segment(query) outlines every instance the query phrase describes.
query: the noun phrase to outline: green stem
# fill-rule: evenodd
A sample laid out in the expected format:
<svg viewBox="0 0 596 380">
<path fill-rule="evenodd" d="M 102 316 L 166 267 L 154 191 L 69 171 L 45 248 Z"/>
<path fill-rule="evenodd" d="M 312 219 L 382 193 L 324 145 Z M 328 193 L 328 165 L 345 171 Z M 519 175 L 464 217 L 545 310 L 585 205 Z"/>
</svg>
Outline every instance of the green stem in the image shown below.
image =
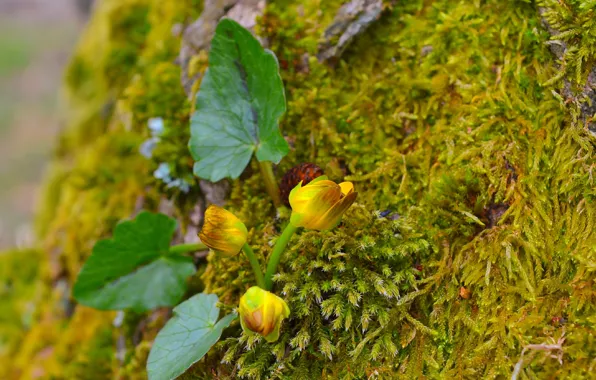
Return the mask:
<svg viewBox="0 0 596 380">
<path fill-rule="evenodd" d="M 276 208 L 281 206 L 281 201 L 279 188 L 277 182 L 273 173 L 272 163 L 268 161 L 260 161 L 259 166 L 264 182 L 266 190 L 272 199 L 274 204 Z"/>
<path fill-rule="evenodd" d="M 265 282 L 266 290 L 271 290 L 273 285 L 272 277 L 276 272 L 283 253 L 289 241 L 294 233 L 296 232 L 297 228 L 290 223 L 288 223 L 281 235 L 277 240 L 269 259 L 265 276 Z"/>
<path fill-rule="evenodd" d="M 251 247 L 246 243 L 245 243 L 242 249 L 247 257 L 253 270 L 254 274 L 256 278 L 257 285 L 263 289 L 265 289 L 265 284 L 260 264 L 253 251 Z"/>
<path fill-rule="evenodd" d="M 169 252 L 171 254 L 184 254 L 199 251 L 207 250 L 208 248 L 207 246 L 201 243 L 191 243 L 187 244 L 182 244 L 171 246 L 170 245 Z"/>
</svg>

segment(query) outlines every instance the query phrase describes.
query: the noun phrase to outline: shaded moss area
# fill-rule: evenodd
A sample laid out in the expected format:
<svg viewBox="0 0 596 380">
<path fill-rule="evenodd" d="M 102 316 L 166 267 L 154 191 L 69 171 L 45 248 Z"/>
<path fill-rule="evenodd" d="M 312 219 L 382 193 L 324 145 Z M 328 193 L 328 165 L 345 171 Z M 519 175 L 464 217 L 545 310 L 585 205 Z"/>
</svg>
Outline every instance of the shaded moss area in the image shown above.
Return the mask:
<svg viewBox="0 0 596 380">
<path fill-rule="evenodd" d="M 35 296 L 39 287 L 38 278 L 40 274 L 39 261 L 43 257 L 41 253 L 35 250 L 14 250 L 5 252 L 0 255 L 0 308 L 1 312 L 0 317 L 0 377 L 7 378 L 11 373 L 7 359 L 17 353 L 19 348 L 19 343 L 23 338 L 26 332 L 34 322 L 35 306 L 40 300 Z"/>
<path fill-rule="evenodd" d="M 280 126 L 293 149 L 276 169 L 277 177 L 299 162 L 316 162 L 333 180 L 351 179 L 360 195 L 340 227 L 330 232 L 303 232 L 294 237 L 276 278 L 275 291 L 287 301 L 292 311 L 276 344 L 247 338 L 236 324 L 224 332 L 223 340 L 186 374 L 186 378 L 316 379 L 409 378 L 507 378 L 519 370 L 519 378 L 589 378 L 594 368 L 596 308 L 595 271 L 596 238 L 595 139 L 579 114 L 583 99 L 564 99 L 565 79 L 582 89 L 596 61 L 590 2 L 461 1 L 386 2 L 381 18 L 354 42 L 334 68 L 314 59 L 322 35 L 342 1 L 269 2 L 256 28 L 280 60 L 289 109 Z M 69 304 L 69 287 L 96 240 L 109 234 L 115 223 L 141 208 L 156 209 L 164 198 L 173 199 L 173 212 L 184 224 L 200 196 L 187 147 L 189 114 L 192 108 L 180 84 L 181 71 L 175 62 L 180 42 L 179 27 L 196 19 L 201 6 L 192 1 L 168 1 L 102 1 L 67 73 L 66 84 L 72 107 L 47 192 L 39 227 L 44 255 L 41 286 L 45 290 L 18 353 L 10 353 L 13 374 L 62 378 L 144 378 L 144 363 L 153 338 L 168 316 L 166 311 L 126 317 L 122 327 L 113 327 L 114 313 L 103 313 Z M 232 182 L 227 207 L 246 222 L 255 252 L 263 263 L 290 212 L 272 208 L 254 162 L 241 179 Z M 219 296 L 226 310 L 235 307 L 241 294 L 255 282 L 245 257 L 224 258 L 211 255 L 192 283 Z M 564 35 L 559 37 L 569 45 L 563 70 L 549 49 L 551 36 L 542 25 L 539 8 Z M 162 117 L 165 130 L 150 159 L 140 156 L 139 145 L 151 136 L 146 123 L 153 117 Z M 163 163 L 192 186 L 189 194 L 166 185 L 152 174 Z M 202 51 L 191 61 L 191 76 L 205 70 L 206 52 Z M 538 351 L 528 345 L 559 344 L 562 350 Z"/>
</svg>

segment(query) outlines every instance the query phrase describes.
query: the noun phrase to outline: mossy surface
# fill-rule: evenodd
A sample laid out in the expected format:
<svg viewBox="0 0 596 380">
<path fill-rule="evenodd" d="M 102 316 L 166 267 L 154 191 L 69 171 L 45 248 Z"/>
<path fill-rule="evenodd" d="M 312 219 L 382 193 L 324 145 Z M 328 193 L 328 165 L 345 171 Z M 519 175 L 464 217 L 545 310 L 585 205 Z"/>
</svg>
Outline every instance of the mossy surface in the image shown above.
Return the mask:
<svg viewBox="0 0 596 380">
<path fill-rule="evenodd" d="M 36 304 L 42 301 L 36 298 L 40 285 L 38 279 L 40 273 L 39 262 L 42 256 L 41 252 L 34 250 L 13 250 L 0 253 L 0 310 L 3 310 L 0 314 L 0 378 L 6 378 L 11 375 L 10 358 L 19 351 L 19 343 L 23 338 L 26 332 L 35 321 Z"/>
<path fill-rule="evenodd" d="M 276 344 L 247 338 L 235 323 L 210 353 L 186 374 L 186 378 L 288 378 L 305 379 L 420 378 L 509 378 L 527 345 L 561 343 L 562 351 L 526 351 L 518 378 L 589 378 L 595 367 L 596 245 L 595 138 L 579 115 L 584 99 L 564 99 L 565 80 L 582 90 L 596 62 L 592 1 L 430 1 L 386 2 L 381 18 L 354 41 L 334 68 L 314 59 L 321 37 L 343 1 L 308 1 L 300 2 L 270 1 L 255 28 L 279 58 L 289 108 L 280 126 L 293 149 L 275 170 L 278 176 L 300 162 L 316 162 L 333 180 L 353 180 L 359 197 L 338 228 L 329 232 L 302 232 L 294 237 L 276 278 L 275 290 L 293 309 Z M 72 107 L 47 190 L 39 230 L 43 237 L 43 296 L 10 373 L 31 377 L 69 378 L 91 374 L 101 378 L 142 378 L 148 349 L 168 313 L 126 317 L 123 328 L 112 327 L 113 314 L 68 305 L 69 288 L 94 242 L 110 232 L 115 223 L 142 207 L 155 210 L 164 198 L 173 199 L 174 213 L 184 224 L 200 195 L 187 148 L 189 114 L 192 108 L 180 84 L 180 68 L 174 63 L 181 40 L 175 24 L 193 22 L 202 8 L 195 1 L 106 1 L 101 2 L 67 73 L 66 86 Z M 264 262 L 288 215 L 272 208 L 254 162 L 239 180 L 232 181 L 227 207 L 246 222 L 256 254 Z M 226 310 L 235 307 L 241 294 L 254 283 L 246 258 L 211 256 L 192 283 L 219 296 Z M 163 119 L 165 132 L 149 160 L 139 155 L 139 145 L 150 136 L 146 122 L 155 116 Z M 549 50 L 551 35 L 542 25 L 541 13 L 564 35 L 559 37 L 570 47 L 562 64 Z M 168 163 L 172 175 L 190 183 L 191 193 L 168 187 L 152 175 L 161 163 Z M 202 51 L 191 61 L 192 76 L 205 70 L 206 52 Z"/>
</svg>

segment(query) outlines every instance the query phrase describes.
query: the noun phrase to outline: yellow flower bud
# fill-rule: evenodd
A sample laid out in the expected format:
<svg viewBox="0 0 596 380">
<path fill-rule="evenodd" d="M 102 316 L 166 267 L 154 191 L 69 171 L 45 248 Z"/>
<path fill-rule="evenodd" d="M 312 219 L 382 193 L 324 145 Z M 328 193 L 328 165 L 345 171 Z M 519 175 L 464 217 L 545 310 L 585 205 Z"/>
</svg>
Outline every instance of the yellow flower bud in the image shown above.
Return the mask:
<svg viewBox="0 0 596 380">
<path fill-rule="evenodd" d="M 227 256 L 232 256 L 238 254 L 247 240 L 247 229 L 243 222 L 230 212 L 218 206 L 212 205 L 206 209 L 204 224 L 199 236 L 202 242 L 207 246 L 217 252 Z"/>
<path fill-rule="evenodd" d="M 269 342 L 275 342 L 279 337 L 279 332 L 282 321 L 290 315 L 290 310 L 284 300 L 274 294 L 259 287 L 253 286 L 247 290 L 245 294 L 241 297 L 239 305 L 239 312 L 242 329 L 246 332 L 253 332 L 261 335 Z"/>
<path fill-rule="evenodd" d="M 294 226 L 315 230 L 327 230 L 332 228 L 339 224 L 344 213 L 354 202 L 357 196 L 352 182 L 345 182 L 338 184 L 332 181 L 328 180 L 326 176 L 321 176 L 304 186 L 299 183 L 291 192 L 289 196 L 289 201 L 292 208 L 292 213 L 290 221 Z"/>
</svg>

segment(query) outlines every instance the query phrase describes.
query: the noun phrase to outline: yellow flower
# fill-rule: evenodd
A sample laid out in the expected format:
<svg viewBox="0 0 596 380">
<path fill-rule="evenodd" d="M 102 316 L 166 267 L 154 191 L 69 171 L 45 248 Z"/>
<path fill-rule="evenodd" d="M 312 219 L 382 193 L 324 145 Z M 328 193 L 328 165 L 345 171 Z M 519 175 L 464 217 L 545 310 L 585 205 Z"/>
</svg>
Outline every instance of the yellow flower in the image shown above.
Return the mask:
<svg viewBox="0 0 596 380">
<path fill-rule="evenodd" d="M 204 224 L 199 236 L 202 242 L 207 246 L 217 252 L 227 256 L 232 256 L 238 254 L 247 240 L 247 229 L 243 222 L 230 212 L 218 206 L 212 205 L 206 209 Z"/>
<path fill-rule="evenodd" d="M 339 185 L 332 181 L 328 180 L 326 176 L 320 176 L 303 187 L 300 182 L 291 192 L 289 196 L 289 201 L 292 208 L 292 213 L 290 221 L 295 227 L 304 227 L 308 229 L 319 230 L 327 230 L 332 228 L 339 224 L 344 213 L 353 203 L 356 199 L 357 195 L 351 182 L 342 182 Z"/>
<path fill-rule="evenodd" d="M 253 332 L 261 335 L 269 342 L 275 342 L 279 337 L 279 333 L 280 327 L 284 319 L 290 315 L 290 310 L 284 300 L 274 294 L 254 285 L 247 290 L 245 294 L 241 297 L 239 305 L 239 312 L 242 329 L 246 332 Z"/>
</svg>

